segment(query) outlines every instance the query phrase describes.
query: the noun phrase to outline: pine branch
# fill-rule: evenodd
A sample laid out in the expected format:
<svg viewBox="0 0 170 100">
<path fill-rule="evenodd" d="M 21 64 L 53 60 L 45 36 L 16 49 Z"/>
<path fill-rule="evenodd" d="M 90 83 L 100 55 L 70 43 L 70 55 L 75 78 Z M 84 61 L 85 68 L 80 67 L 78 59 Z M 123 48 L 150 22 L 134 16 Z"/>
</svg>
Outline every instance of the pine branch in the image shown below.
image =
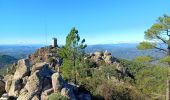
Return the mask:
<svg viewBox="0 0 170 100">
<path fill-rule="evenodd" d="M 161 37 L 157 35 L 155 36 L 163 42 L 163 43 L 167 43 L 167 41 Z"/>
<path fill-rule="evenodd" d="M 165 49 L 160 48 L 155 46 L 153 46 L 155 49 L 166 52 L 166 53 L 169 52 Z"/>
</svg>

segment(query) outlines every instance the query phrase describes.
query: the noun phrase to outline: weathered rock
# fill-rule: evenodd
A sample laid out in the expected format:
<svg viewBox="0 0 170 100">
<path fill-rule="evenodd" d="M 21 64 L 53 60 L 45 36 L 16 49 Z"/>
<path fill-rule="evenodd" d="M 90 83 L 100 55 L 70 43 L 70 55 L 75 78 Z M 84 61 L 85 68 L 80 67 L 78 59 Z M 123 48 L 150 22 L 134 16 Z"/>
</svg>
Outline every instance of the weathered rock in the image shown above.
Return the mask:
<svg viewBox="0 0 170 100">
<path fill-rule="evenodd" d="M 25 88 L 20 91 L 20 95 L 18 96 L 17 100 L 31 100 L 31 98 L 32 98 L 34 94 L 29 93 Z"/>
<path fill-rule="evenodd" d="M 110 55 L 108 56 L 106 56 L 104 60 L 105 62 L 106 63 L 111 64 L 112 62 L 112 56 Z"/>
<path fill-rule="evenodd" d="M 41 96 L 41 100 L 47 100 L 48 96 L 54 92 L 53 88 L 46 90 L 43 92 L 42 92 Z"/>
<path fill-rule="evenodd" d="M 44 91 L 52 88 L 52 86 L 51 79 L 47 78 L 44 78 L 42 87 L 42 91 Z"/>
<path fill-rule="evenodd" d="M 103 53 L 98 51 L 97 51 L 93 54 L 96 54 L 94 55 L 100 57 L 103 56 Z"/>
<path fill-rule="evenodd" d="M 37 95 L 36 95 L 30 100 L 40 100 L 40 97 Z"/>
<path fill-rule="evenodd" d="M 61 91 L 62 88 L 65 84 L 64 80 L 63 80 L 61 75 L 58 73 L 54 73 L 52 76 L 52 85 L 55 93 L 57 91 Z"/>
<path fill-rule="evenodd" d="M 78 86 L 73 83 L 68 83 L 64 85 L 64 88 L 67 88 L 71 90 L 75 93 L 78 93 Z"/>
<path fill-rule="evenodd" d="M 13 78 L 13 75 L 6 75 L 4 78 L 5 81 L 10 80 L 14 79 Z"/>
<path fill-rule="evenodd" d="M 44 62 L 48 62 L 49 56 L 49 52 L 47 48 L 45 47 L 43 47 L 39 49 L 35 51 L 36 52 L 30 55 L 29 54 L 29 58 L 31 66 L 37 64 L 35 63 Z"/>
<path fill-rule="evenodd" d="M 0 76 L 0 80 L 4 79 L 4 78 L 1 74 Z"/>
<path fill-rule="evenodd" d="M 8 92 L 9 92 L 10 87 L 11 87 L 13 76 L 11 75 L 7 75 L 4 77 L 5 83 L 5 91 Z"/>
<path fill-rule="evenodd" d="M 28 76 L 24 76 L 26 77 L 22 78 L 23 82 L 22 81 L 23 85 L 26 85 L 27 82 L 29 77 Z"/>
<path fill-rule="evenodd" d="M 61 95 L 65 96 L 66 97 L 70 100 L 76 100 L 76 98 L 72 90 L 73 89 L 66 88 L 64 87 L 61 91 Z"/>
<path fill-rule="evenodd" d="M 44 68 L 44 67 L 48 67 L 48 64 L 45 62 L 41 62 L 43 63 L 36 63 L 35 66 L 34 64 L 32 68 L 32 72 L 33 74 L 36 70 L 40 70 Z"/>
<path fill-rule="evenodd" d="M 30 70 L 30 66 L 29 61 L 28 59 L 22 59 L 18 61 L 17 67 L 16 71 L 14 75 L 14 79 L 20 79 L 28 75 L 29 75 Z"/>
<path fill-rule="evenodd" d="M 8 92 L 9 92 L 12 82 L 12 80 L 7 80 L 5 83 L 5 91 Z"/>
<path fill-rule="evenodd" d="M 0 99 L 1 100 L 9 100 L 9 97 L 7 93 L 6 93 L 2 95 Z"/>
<path fill-rule="evenodd" d="M 3 94 L 5 91 L 5 82 L 2 80 L 0 80 L 0 94 Z"/>
<path fill-rule="evenodd" d="M 112 54 L 106 50 L 104 53 L 104 57 L 107 56 L 108 56 Z"/>
<path fill-rule="evenodd" d="M 50 76 L 54 73 L 47 67 L 50 65 L 45 62 L 42 63 L 38 63 L 34 65 L 32 69 L 32 73 L 33 73 L 38 70 L 40 71 L 40 76 L 43 77 L 52 77 Z"/>
<path fill-rule="evenodd" d="M 25 87 L 28 91 L 29 93 L 36 92 L 40 91 L 42 88 L 42 77 L 40 75 L 40 71 L 38 70 L 32 74 L 28 79 L 27 83 L 26 83 Z"/>
<path fill-rule="evenodd" d="M 11 96 L 17 97 L 19 95 L 19 91 L 22 89 L 22 80 L 20 79 L 16 80 L 12 80 L 12 82 L 9 90 L 8 95 Z"/>
</svg>

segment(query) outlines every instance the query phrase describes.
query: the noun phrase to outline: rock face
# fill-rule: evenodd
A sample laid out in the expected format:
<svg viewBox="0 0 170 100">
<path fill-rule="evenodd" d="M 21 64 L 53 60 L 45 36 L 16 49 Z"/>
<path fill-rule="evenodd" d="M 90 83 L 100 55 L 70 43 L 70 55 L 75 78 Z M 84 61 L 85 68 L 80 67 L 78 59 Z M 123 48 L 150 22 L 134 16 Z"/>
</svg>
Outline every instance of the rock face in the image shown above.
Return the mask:
<svg viewBox="0 0 170 100">
<path fill-rule="evenodd" d="M 22 88 L 22 80 L 21 79 L 15 80 L 16 79 L 12 80 L 12 81 L 8 94 L 10 96 L 14 96 L 15 97 L 19 95 L 19 92 Z"/>
<path fill-rule="evenodd" d="M 54 91 L 54 92 L 61 91 L 62 88 L 65 84 L 64 80 L 63 80 L 61 75 L 58 73 L 54 73 L 52 76 L 52 84 Z"/>
<path fill-rule="evenodd" d="M 29 54 L 29 58 L 31 66 L 37 64 L 35 63 L 43 62 L 47 62 L 49 58 L 48 51 L 48 49 L 44 47 L 41 48 L 36 51 L 34 51 L 36 52 L 30 55 Z"/>
<path fill-rule="evenodd" d="M 39 72 L 41 72 L 37 70 L 37 71 L 32 74 L 28 79 L 27 83 L 26 83 L 25 87 L 28 91 L 29 92 L 31 93 L 40 91 L 42 88 L 42 80 Z"/>
<path fill-rule="evenodd" d="M 22 59 L 18 61 L 17 67 L 16 71 L 14 75 L 14 79 L 20 79 L 28 75 L 29 75 L 30 69 L 30 64 L 28 59 Z"/>
<path fill-rule="evenodd" d="M 62 95 L 66 97 L 70 100 L 76 100 L 76 98 L 72 90 L 73 89 L 67 88 L 63 88 L 61 91 L 61 95 Z"/>
<path fill-rule="evenodd" d="M 99 51 L 95 52 L 90 54 L 90 58 L 96 62 L 103 61 L 108 64 L 112 64 L 114 61 L 113 57 L 112 57 L 111 53 L 107 52 L 109 51 L 101 52 L 97 52 Z"/>
<path fill-rule="evenodd" d="M 0 94 L 3 94 L 5 91 L 5 82 L 2 80 L 0 80 Z"/>
<path fill-rule="evenodd" d="M 85 100 L 87 99 L 78 99 L 83 96 L 78 95 L 78 88 L 76 85 L 72 84 L 70 84 L 64 81 L 60 73 L 56 72 L 55 74 L 50 68 L 49 70 L 49 64 L 45 62 L 40 62 L 36 63 L 31 67 L 28 59 L 22 59 L 18 61 L 16 72 L 12 75 L 5 76 L 4 81 L 1 81 L 0 79 L 0 93 L 2 93 L 2 94 L 6 92 L 2 98 L 6 98 L 6 100 L 10 98 L 10 97 L 17 98 L 17 100 L 47 100 L 49 95 L 55 92 L 57 92 L 71 100 Z M 90 99 L 89 99 L 88 100 L 92 100 Z"/>
</svg>

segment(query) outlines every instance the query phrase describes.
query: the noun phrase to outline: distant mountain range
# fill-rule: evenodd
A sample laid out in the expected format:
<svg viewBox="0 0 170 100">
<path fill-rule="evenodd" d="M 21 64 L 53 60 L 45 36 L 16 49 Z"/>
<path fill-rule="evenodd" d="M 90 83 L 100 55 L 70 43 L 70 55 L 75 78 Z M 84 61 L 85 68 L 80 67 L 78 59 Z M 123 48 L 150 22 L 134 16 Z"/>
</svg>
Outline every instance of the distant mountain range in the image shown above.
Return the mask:
<svg viewBox="0 0 170 100">
<path fill-rule="evenodd" d="M 104 44 L 94 45 L 90 45 L 86 48 L 86 52 L 89 53 L 97 51 L 103 51 L 107 50 L 107 51 L 111 52 L 112 56 L 119 58 L 131 60 L 138 56 L 143 55 L 148 55 L 156 59 L 158 59 L 163 56 L 165 55 L 165 54 L 154 49 L 150 50 L 139 50 L 135 47 L 139 44 L 135 43 L 134 44 L 130 43 L 121 43 L 119 44 Z"/>
<path fill-rule="evenodd" d="M 43 45 L 0 45 L 0 55 L 7 55 L 15 57 L 16 59 L 20 59 L 25 57 L 32 53 L 37 49 L 41 47 Z"/>
<path fill-rule="evenodd" d="M 0 55 L 0 68 L 1 68 L 8 64 L 11 64 L 17 61 L 17 59 L 11 56 L 7 55 Z"/>
<path fill-rule="evenodd" d="M 97 51 L 104 51 L 106 50 L 112 53 L 112 56 L 119 58 L 131 60 L 135 58 L 137 56 L 143 55 L 147 55 L 151 56 L 156 59 L 158 59 L 163 56 L 164 56 L 164 54 L 159 52 L 156 52 L 156 50 L 151 50 L 141 51 L 136 49 L 136 46 L 139 44 L 124 43 L 120 43 L 122 44 L 106 44 L 90 45 L 86 48 L 86 52 L 89 53 Z M 31 54 L 37 49 L 43 46 L 41 45 L 0 45 L 0 67 L 4 66 L 4 65 L 13 63 L 14 62 L 19 59 L 27 57 L 30 53 Z"/>
</svg>

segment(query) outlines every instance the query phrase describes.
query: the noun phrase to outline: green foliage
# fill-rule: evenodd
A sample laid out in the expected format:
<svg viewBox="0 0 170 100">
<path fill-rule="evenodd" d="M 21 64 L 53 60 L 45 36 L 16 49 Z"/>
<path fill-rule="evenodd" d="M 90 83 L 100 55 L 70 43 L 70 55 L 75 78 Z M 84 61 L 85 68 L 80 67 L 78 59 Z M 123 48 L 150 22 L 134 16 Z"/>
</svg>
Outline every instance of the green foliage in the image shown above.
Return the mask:
<svg viewBox="0 0 170 100">
<path fill-rule="evenodd" d="M 11 64 L 17 61 L 17 59 L 11 56 L 5 55 L 0 55 L 0 68 L 4 67 L 6 65 Z"/>
<path fill-rule="evenodd" d="M 163 38 L 163 34 L 164 36 L 168 36 L 166 35 L 168 34 L 164 35 L 165 33 L 163 32 L 166 32 L 169 28 L 170 30 L 170 23 L 169 19 L 170 21 L 170 16 L 166 15 L 162 15 L 164 16 L 158 18 L 157 22 L 152 25 L 145 33 L 145 38 L 148 39 L 152 40 L 153 39 L 157 39 L 163 41 L 161 40 L 166 41 L 166 38 Z"/>
<path fill-rule="evenodd" d="M 162 58 L 161 57 L 160 62 L 165 62 L 170 63 L 170 57 L 168 56 L 166 56 Z"/>
<path fill-rule="evenodd" d="M 122 60 L 120 60 L 120 62 L 124 67 L 125 68 L 126 68 L 128 72 L 129 72 L 134 76 L 141 70 L 146 67 L 143 63 L 139 63 L 134 61 Z"/>
<path fill-rule="evenodd" d="M 82 60 L 85 53 L 84 50 L 87 46 L 87 45 L 83 43 L 85 43 L 85 39 L 84 38 L 81 42 L 80 39 L 80 37 L 78 33 L 78 32 L 79 31 L 74 28 L 72 28 L 70 32 L 66 38 L 66 43 L 59 51 L 59 55 L 63 60 L 63 66 L 62 64 L 61 68 L 63 75 L 64 78 L 69 81 L 76 82 L 76 79 L 79 65 L 78 67 L 78 65 Z"/>
<path fill-rule="evenodd" d="M 91 70 L 92 76 L 88 77 L 82 77 L 78 79 L 79 81 L 78 80 L 79 85 L 83 87 L 91 93 L 93 97 L 93 99 L 97 99 L 102 100 L 100 99 L 111 100 L 130 100 L 135 100 L 139 98 L 140 98 L 140 93 L 135 89 L 129 88 L 129 85 L 131 84 L 121 83 L 121 81 L 119 81 L 119 74 L 116 70 L 116 66 L 112 65 L 108 65 L 106 66 L 100 66 L 97 68 L 91 68 Z"/>
<path fill-rule="evenodd" d="M 3 75 L 4 76 L 8 74 L 14 74 L 14 73 L 16 70 L 16 66 L 10 64 L 8 65 L 7 65 L 4 67 L 0 69 L 0 75 Z"/>
<path fill-rule="evenodd" d="M 153 24 L 150 28 L 145 31 L 145 38 L 147 41 L 146 43 L 145 41 L 140 43 L 137 47 L 137 49 L 142 50 L 149 49 L 153 49 L 153 48 L 158 50 L 162 52 L 162 51 L 167 54 L 170 52 L 170 37 L 169 39 L 170 35 L 170 16 L 169 16 L 165 14 L 163 16 L 158 18 L 157 22 Z M 166 45 L 166 49 L 165 47 Z"/>
<path fill-rule="evenodd" d="M 50 97 L 49 95 L 47 100 L 69 100 L 67 98 L 58 93 L 55 93 L 51 94 Z"/>
<path fill-rule="evenodd" d="M 143 63 L 147 63 L 151 61 L 152 60 L 151 57 L 147 56 L 138 56 L 133 60 L 136 62 Z"/>
<path fill-rule="evenodd" d="M 155 96 L 160 96 L 160 98 L 164 98 L 164 95 L 166 90 L 166 86 L 167 74 L 168 70 L 167 67 L 151 66 L 153 67 L 146 67 L 146 68 L 141 70 L 137 73 L 135 77 L 136 81 L 136 86 L 144 95 L 149 96 L 152 98 L 157 97 Z"/>
<path fill-rule="evenodd" d="M 148 42 L 144 41 L 140 43 L 137 47 L 137 49 L 141 50 L 152 49 L 154 48 L 155 44 Z"/>
</svg>

